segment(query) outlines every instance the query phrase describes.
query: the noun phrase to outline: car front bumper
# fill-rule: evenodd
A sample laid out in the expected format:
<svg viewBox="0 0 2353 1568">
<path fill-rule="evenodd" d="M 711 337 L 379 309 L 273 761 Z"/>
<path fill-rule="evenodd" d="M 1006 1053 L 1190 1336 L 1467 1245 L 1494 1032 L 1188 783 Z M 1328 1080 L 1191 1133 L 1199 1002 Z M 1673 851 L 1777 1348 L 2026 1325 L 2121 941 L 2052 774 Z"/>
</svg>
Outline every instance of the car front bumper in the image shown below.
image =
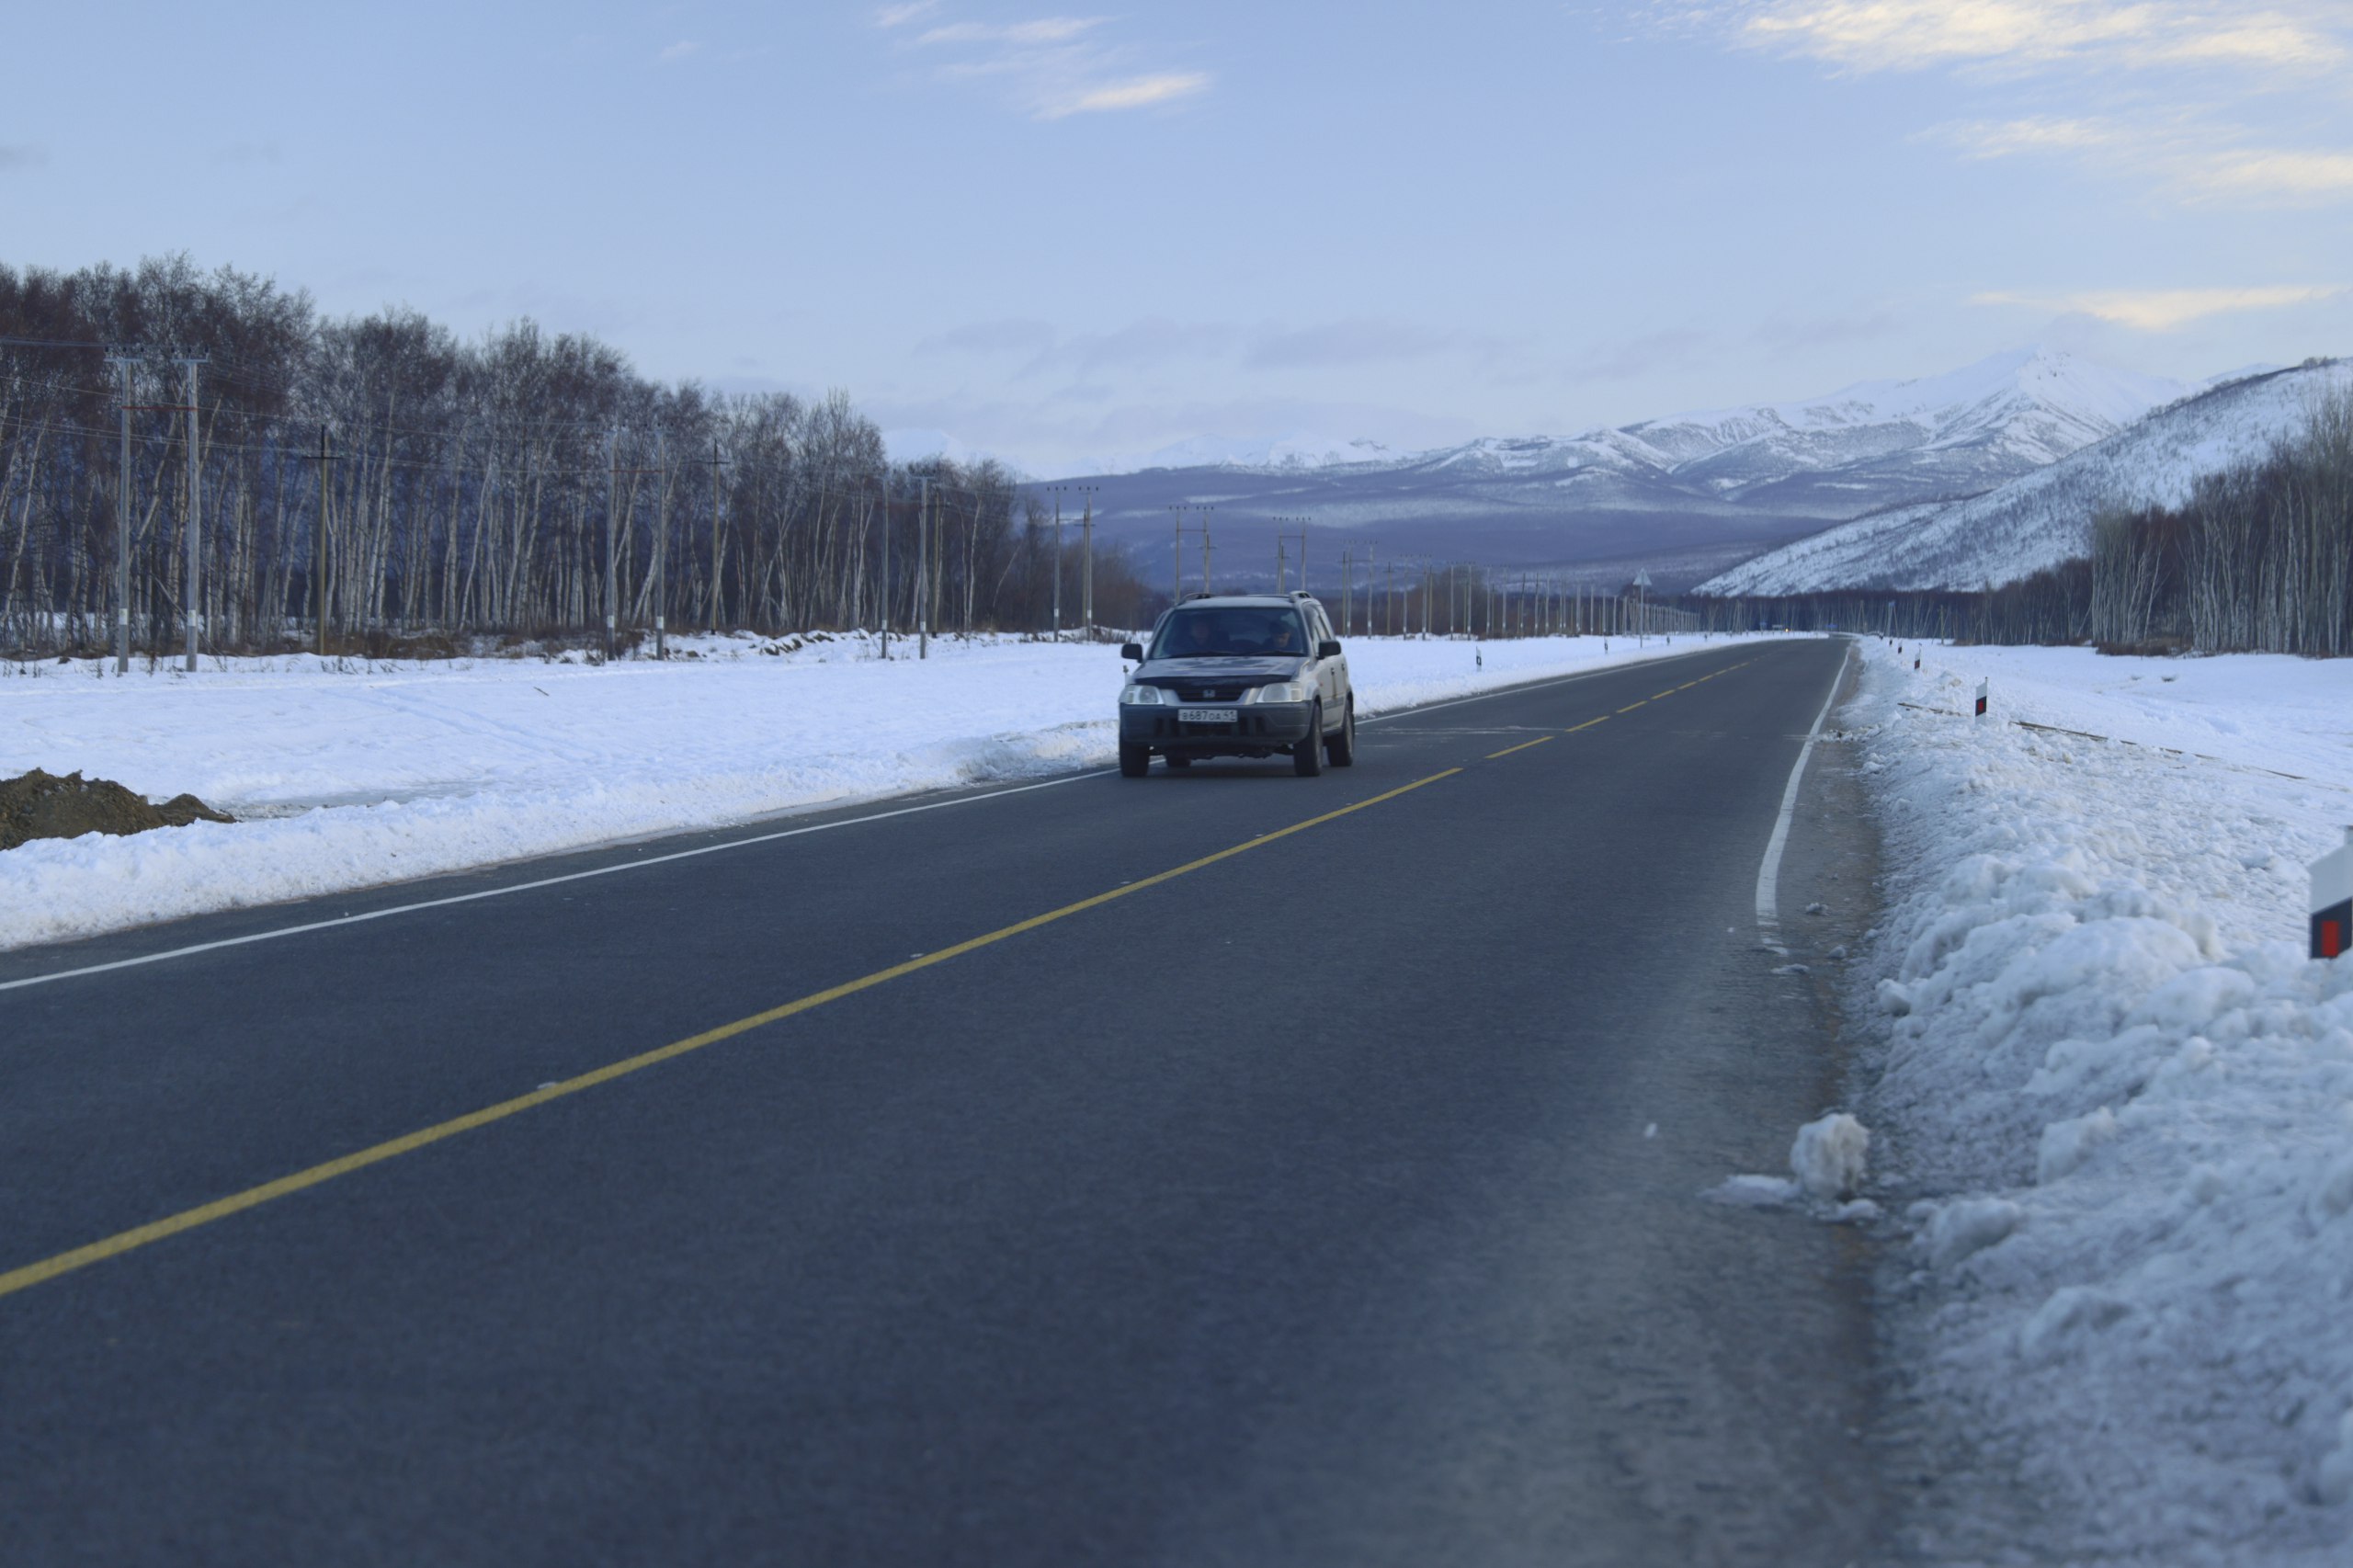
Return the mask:
<svg viewBox="0 0 2353 1568">
<path fill-rule="evenodd" d="M 1314 722 L 1313 702 L 1233 705 L 1237 717 L 1233 724 L 1198 724 L 1182 722 L 1176 706 L 1121 704 L 1120 715 L 1120 741 L 1128 744 L 1143 744 L 1165 755 L 1199 756 L 1267 754 L 1292 746 L 1308 736 Z"/>
</svg>

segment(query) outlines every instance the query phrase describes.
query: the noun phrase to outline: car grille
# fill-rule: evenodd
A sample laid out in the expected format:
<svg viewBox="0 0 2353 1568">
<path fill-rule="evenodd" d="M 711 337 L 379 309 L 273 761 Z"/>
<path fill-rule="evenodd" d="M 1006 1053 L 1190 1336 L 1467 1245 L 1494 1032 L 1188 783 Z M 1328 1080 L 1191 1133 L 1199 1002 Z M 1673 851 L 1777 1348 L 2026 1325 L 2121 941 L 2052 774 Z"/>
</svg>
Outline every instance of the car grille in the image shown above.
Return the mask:
<svg viewBox="0 0 2353 1568">
<path fill-rule="evenodd" d="M 1222 681 L 1199 679 L 1166 679 L 1158 683 L 1182 701 L 1234 701 L 1256 684 L 1227 679 Z"/>
</svg>

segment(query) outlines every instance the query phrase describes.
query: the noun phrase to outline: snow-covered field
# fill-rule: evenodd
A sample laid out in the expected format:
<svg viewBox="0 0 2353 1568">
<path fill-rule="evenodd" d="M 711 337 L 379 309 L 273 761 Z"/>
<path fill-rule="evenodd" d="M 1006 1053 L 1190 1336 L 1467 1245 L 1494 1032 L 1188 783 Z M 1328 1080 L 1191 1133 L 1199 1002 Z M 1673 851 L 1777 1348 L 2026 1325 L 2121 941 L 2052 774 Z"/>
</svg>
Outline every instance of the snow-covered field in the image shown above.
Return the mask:
<svg viewBox="0 0 2353 1568">
<path fill-rule="evenodd" d="M 777 642 L 747 638 L 675 639 L 673 648 L 702 656 L 610 666 L 498 658 L 396 666 L 303 657 L 207 663 L 196 676 L 139 665 L 119 679 L 108 663 L 0 665 L 0 778 L 35 768 L 114 779 L 158 801 L 186 790 L 243 820 L 115 838 L 36 841 L 0 854 L 0 948 L 51 940 L 230 906 L 271 903 L 647 835 L 721 825 L 820 804 L 1110 764 L 1115 755 L 1113 704 L 1123 667 L 1111 646 L 936 639 L 926 661 L 900 639 L 884 663 L 871 639 Z M 1356 638 L 1347 649 L 1362 716 L 1550 675 L 1692 650 L 1688 636 L 1639 652 L 1624 640 L 1552 639 L 1495 643 Z"/>
<path fill-rule="evenodd" d="M 2353 663 L 2251 656 L 2173 660 L 2101 658 L 2086 650 L 1927 648 L 1923 669 L 1873 641 L 1861 695 L 1841 716 L 1861 747 L 1885 824 L 1885 912 L 1856 981 L 1884 1032 L 1862 1074 L 1875 1197 L 1909 1268 L 1894 1320 L 1931 1423 L 1960 1435 L 1987 1468 L 1924 1514 L 1924 1554 L 1934 1560 L 2320 1565 L 2353 1562 L 2353 959 L 2306 960 L 2306 863 L 2341 843 L 2353 816 Z M 1991 677 L 1993 719 L 1984 723 L 1898 704 L 1966 710 L 1979 677 Z M 2018 718 L 2143 743 L 2130 746 L 2016 727 Z"/>
</svg>

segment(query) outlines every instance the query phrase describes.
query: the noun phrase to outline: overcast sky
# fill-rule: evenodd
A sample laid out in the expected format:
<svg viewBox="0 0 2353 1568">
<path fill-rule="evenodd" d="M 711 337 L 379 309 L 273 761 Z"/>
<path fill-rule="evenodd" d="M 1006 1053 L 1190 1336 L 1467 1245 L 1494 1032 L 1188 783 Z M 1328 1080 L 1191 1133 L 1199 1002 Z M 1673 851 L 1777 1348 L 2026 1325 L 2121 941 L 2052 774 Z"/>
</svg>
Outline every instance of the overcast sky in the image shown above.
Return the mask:
<svg viewBox="0 0 2353 1568">
<path fill-rule="evenodd" d="M 931 427 L 1042 469 L 1203 435 L 1366 437 L 1414 447 L 1479 434 L 1551 433 L 1949 369 L 2019 343 L 2052 341 L 2134 369 L 2185 377 L 2353 349 L 2353 3 L 2338 0 L 1783 0 L 1667 5 L 1140 3 L 1101 11 L 948 0 L 926 4 L 125 5 L 12 6 L 0 120 L 0 262 L 64 267 L 175 251 L 274 276 L 338 313 L 406 302 L 470 333 L 518 315 L 608 338 L 648 373 L 726 386 L 845 387 L 887 427 Z"/>
</svg>

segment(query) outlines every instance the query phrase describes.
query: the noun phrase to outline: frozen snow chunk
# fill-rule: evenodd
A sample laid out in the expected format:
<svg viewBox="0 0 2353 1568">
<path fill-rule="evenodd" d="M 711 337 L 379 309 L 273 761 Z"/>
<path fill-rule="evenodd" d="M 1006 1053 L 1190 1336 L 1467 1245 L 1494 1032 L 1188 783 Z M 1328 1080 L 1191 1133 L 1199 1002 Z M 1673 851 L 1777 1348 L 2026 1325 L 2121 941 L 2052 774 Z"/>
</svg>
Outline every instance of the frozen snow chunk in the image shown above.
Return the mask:
<svg viewBox="0 0 2353 1568">
<path fill-rule="evenodd" d="M 1734 1175 L 1701 1195 L 1705 1199 L 1739 1207 L 1758 1208 L 1779 1207 L 1795 1200 L 1802 1193 L 1798 1184 L 1786 1178 L 1756 1174 Z"/>
<path fill-rule="evenodd" d="M 2047 1125 L 2041 1136 L 2037 1163 L 2037 1184 L 2046 1184 L 2063 1177 L 2078 1168 L 2095 1149 L 2113 1138 L 2119 1130 L 2116 1117 L 2105 1105 L 2086 1116 Z"/>
<path fill-rule="evenodd" d="M 1876 1000 L 1881 1010 L 1893 1017 L 1904 1017 L 1913 1011 L 1913 999 L 1908 988 L 1896 981 L 1883 979 L 1878 983 L 1876 989 Z"/>
<path fill-rule="evenodd" d="M 2353 1153 L 2338 1157 L 2326 1170 L 2309 1196 L 2308 1213 L 2315 1224 L 2325 1223 L 2353 1210 Z"/>
<path fill-rule="evenodd" d="M 2205 965 L 2175 976 L 2148 993 L 2134 1010 L 2132 1017 L 2187 1033 L 2204 1029 L 2227 1011 L 2246 1006 L 2256 998 L 2256 987 L 2253 978 L 2241 969 Z"/>
<path fill-rule="evenodd" d="M 2353 1501 L 2353 1408 L 2349 1408 L 2340 1419 L 2336 1449 L 2321 1460 L 2316 1471 L 2314 1489 L 2319 1502 L 2334 1505 Z"/>
<path fill-rule="evenodd" d="M 1828 1216 L 1831 1221 L 1839 1223 L 1859 1223 L 1878 1219 L 1881 1213 L 1881 1206 L 1870 1199 L 1855 1199 L 1842 1204 Z"/>
<path fill-rule="evenodd" d="M 1939 1208 L 1929 1221 L 1926 1241 L 1932 1266 L 1939 1269 L 1950 1268 L 1974 1254 L 1998 1244 L 2016 1232 L 2024 1221 L 2024 1210 L 2017 1204 L 2005 1199 L 1985 1198 L 1962 1199 Z"/>
<path fill-rule="evenodd" d="M 2060 1289 L 2019 1328 L 2019 1350 L 2028 1360 L 2043 1361 L 2062 1353 L 2069 1340 L 2108 1328 L 2131 1312 L 2131 1303 L 2120 1298 L 2089 1287 L 2072 1286 Z"/>
<path fill-rule="evenodd" d="M 1846 1113 L 1832 1113 L 1802 1127 L 1792 1146 L 1790 1160 L 1791 1171 L 1807 1195 L 1825 1201 L 1852 1198 L 1863 1180 L 1870 1133 L 1859 1119 Z"/>
</svg>

